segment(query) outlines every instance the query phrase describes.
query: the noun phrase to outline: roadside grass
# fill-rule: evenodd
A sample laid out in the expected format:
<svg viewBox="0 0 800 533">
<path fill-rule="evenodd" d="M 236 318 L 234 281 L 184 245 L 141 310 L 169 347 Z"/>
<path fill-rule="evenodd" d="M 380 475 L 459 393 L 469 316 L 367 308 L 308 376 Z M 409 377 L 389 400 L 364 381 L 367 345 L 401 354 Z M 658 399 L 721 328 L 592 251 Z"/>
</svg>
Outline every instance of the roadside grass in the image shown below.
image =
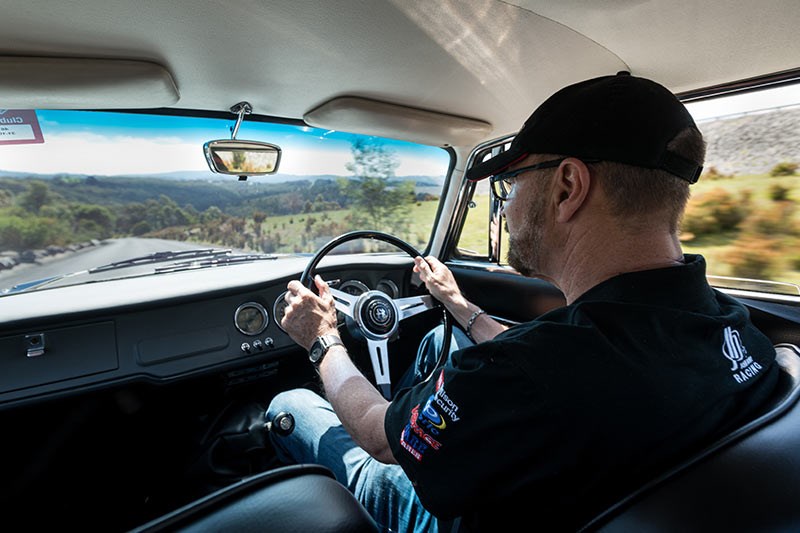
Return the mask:
<svg viewBox="0 0 800 533">
<path fill-rule="evenodd" d="M 692 199 L 697 198 L 717 188 L 723 188 L 741 201 L 745 198 L 749 198 L 750 213 L 737 230 L 705 235 L 681 242 L 685 253 L 700 253 L 707 258 L 709 275 L 736 277 L 732 270 L 729 256 L 743 245 L 737 241 L 742 237 L 749 235 L 756 242 L 762 242 L 768 250 L 776 255 L 776 268 L 770 280 L 791 283 L 800 285 L 800 271 L 794 261 L 800 242 L 796 237 L 791 236 L 792 227 L 781 228 L 787 235 L 773 234 L 769 235 L 757 234 L 750 235 L 743 229 L 754 216 L 774 212 L 778 207 L 778 203 L 771 198 L 773 186 L 780 186 L 787 190 L 786 201 L 796 206 L 800 200 L 800 176 L 787 176 L 773 177 L 767 174 L 759 175 L 742 175 L 706 181 L 702 179 L 692 187 Z M 800 224 L 800 211 L 795 209 L 786 225 Z"/>
</svg>

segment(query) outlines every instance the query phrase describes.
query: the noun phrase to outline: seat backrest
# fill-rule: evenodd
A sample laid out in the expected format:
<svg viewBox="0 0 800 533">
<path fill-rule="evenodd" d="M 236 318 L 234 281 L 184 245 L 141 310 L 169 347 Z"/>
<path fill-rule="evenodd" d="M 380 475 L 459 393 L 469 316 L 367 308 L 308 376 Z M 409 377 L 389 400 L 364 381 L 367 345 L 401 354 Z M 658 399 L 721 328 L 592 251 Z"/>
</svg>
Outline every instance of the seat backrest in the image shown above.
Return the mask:
<svg viewBox="0 0 800 533">
<path fill-rule="evenodd" d="M 790 344 L 777 344 L 777 363 L 782 369 L 779 385 L 767 411 L 755 420 L 725 437 L 696 456 L 627 497 L 586 525 L 581 531 L 626 532 L 652 532 L 767 531 L 771 532 L 800 531 L 800 401 L 800 348 Z"/>
<path fill-rule="evenodd" d="M 242 480 L 134 529 L 131 533 L 234 531 L 238 533 L 256 533 L 356 532 L 377 533 L 378 527 L 366 510 L 345 487 L 337 482 L 329 469 L 320 465 L 287 465 Z"/>
</svg>

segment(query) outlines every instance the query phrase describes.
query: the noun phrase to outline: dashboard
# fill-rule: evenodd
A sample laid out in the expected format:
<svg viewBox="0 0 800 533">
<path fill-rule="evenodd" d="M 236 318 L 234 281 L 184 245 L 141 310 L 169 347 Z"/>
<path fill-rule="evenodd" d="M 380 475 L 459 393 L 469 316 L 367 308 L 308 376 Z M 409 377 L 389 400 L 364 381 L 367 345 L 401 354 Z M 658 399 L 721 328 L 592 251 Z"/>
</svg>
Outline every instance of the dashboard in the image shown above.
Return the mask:
<svg viewBox="0 0 800 533">
<path fill-rule="evenodd" d="M 299 348 L 280 327 L 286 283 L 299 277 L 309 259 L 305 257 L 284 257 L 266 265 L 262 262 L 113 280 L 23 293 L 0 299 L 0 408 L 133 381 L 168 383 L 210 373 L 222 373 L 231 385 L 275 374 L 282 359 Z M 387 254 L 328 257 L 316 270 L 334 287 L 355 295 L 368 290 L 380 290 L 395 298 L 418 293 L 421 284 L 411 274 L 412 260 L 407 256 Z"/>
</svg>

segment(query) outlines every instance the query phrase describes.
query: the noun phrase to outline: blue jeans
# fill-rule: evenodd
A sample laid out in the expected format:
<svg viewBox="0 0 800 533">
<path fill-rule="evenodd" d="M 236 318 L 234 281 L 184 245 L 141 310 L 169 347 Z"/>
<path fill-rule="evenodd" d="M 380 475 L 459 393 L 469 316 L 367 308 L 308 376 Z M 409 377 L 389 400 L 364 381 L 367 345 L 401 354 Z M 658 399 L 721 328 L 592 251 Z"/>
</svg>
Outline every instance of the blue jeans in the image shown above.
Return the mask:
<svg viewBox="0 0 800 533">
<path fill-rule="evenodd" d="M 358 447 L 346 431 L 329 403 L 317 394 L 307 389 L 295 389 L 278 394 L 269 405 L 266 416 L 271 419 L 280 412 L 292 413 L 296 426 L 290 435 L 284 437 L 270 432 L 270 437 L 279 459 L 286 463 L 311 463 L 323 465 L 331 469 L 337 480 L 352 492 L 384 531 L 401 532 L 415 531 L 438 533 L 437 519 L 423 508 L 409 480 L 399 465 L 387 465 L 374 459 Z M 436 365 L 436 357 L 444 339 L 443 328 L 439 326 L 427 334 L 420 345 L 415 364 L 397 384 L 395 390 L 418 383 L 427 377 Z M 450 353 L 473 343 L 463 331 L 454 326 L 450 346 Z"/>
</svg>

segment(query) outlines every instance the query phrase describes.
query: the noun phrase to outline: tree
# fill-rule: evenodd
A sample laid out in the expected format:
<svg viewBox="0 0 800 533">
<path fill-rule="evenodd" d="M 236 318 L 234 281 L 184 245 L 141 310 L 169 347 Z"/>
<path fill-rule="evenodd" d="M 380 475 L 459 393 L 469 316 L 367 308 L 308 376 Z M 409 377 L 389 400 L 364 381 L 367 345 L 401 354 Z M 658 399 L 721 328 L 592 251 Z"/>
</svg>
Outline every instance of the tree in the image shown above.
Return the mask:
<svg viewBox="0 0 800 533">
<path fill-rule="evenodd" d="M 794 162 L 785 161 L 775 165 L 770 171 L 770 175 L 774 177 L 781 176 L 792 176 L 796 175 L 799 165 Z"/>
<path fill-rule="evenodd" d="M 0 207 L 10 207 L 13 203 L 13 194 L 9 191 L 0 188 Z"/>
<path fill-rule="evenodd" d="M 111 230 L 114 226 L 114 217 L 111 211 L 107 208 L 102 206 L 91 204 L 75 204 L 72 209 L 75 233 L 87 238 L 108 238 L 111 234 Z"/>
<path fill-rule="evenodd" d="M 233 153 L 232 164 L 232 170 L 246 170 L 243 168 L 246 161 L 245 153 L 237 151 Z"/>
<path fill-rule="evenodd" d="M 117 208 L 116 232 L 122 235 L 126 235 L 132 232 L 134 227 L 147 220 L 147 207 L 142 203 L 130 203 Z"/>
<path fill-rule="evenodd" d="M 40 248 L 55 241 L 59 233 L 58 224 L 54 220 L 41 217 L 0 216 L 0 250 L 15 250 L 20 251 L 33 248 Z"/>
<path fill-rule="evenodd" d="M 225 217 L 221 209 L 215 205 L 211 205 L 200 215 L 201 223 L 206 224 L 217 224 Z"/>
<path fill-rule="evenodd" d="M 48 202 L 50 194 L 49 188 L 47 184 L 35 181 L 29 184 L 28 190 L 20 199 L 20 205 L 29 211 L 34 214 L 38 214 L 40 208 Z"/>
<path fill-rule="evenodd" d="M 264 212 L 257 211 L 253 214 L 254 226 L 256 237 L 260 238 L 262 234 L 262 226 L 267 216 Z"/>
<path fill-rule="evenodd" d="M 393 183 L 394 173 L 399 164 L 396 155 L 384 145 L 359 139 L 351 145 L 353 161 L 346 164 L 346 169 L 354 174 L 354 178 L 341 180 L 340 185 L 351 203 L 353 223 L 358 226 L 365 226 L 375 230 L 397 232 L 404 224 L 404 218 L 397 212 L 413 198 L 413 183 L 406 181 Z"/>
</svg>

